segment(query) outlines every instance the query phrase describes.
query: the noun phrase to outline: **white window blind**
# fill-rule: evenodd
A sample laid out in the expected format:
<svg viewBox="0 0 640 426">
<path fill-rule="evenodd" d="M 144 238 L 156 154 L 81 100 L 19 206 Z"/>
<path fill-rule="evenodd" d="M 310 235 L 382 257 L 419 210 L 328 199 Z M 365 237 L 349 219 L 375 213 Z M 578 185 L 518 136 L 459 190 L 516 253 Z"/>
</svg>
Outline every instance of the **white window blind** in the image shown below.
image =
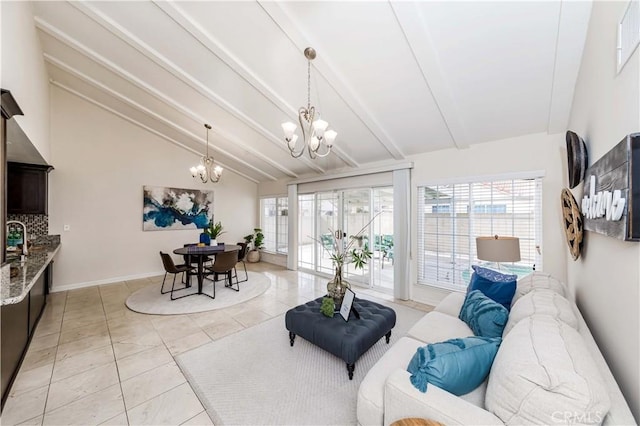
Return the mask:
<svg viewBox="0 0 640 426">
<path fill-rule="evenodd" d="M 286 254 L 288 247 L 288 197 L 278 197 L 276 198 L 262 198 L 260 202 L 261 216 L 261 228 L 264 235 L 264 250 L 272 252 Z"/>
<path fill-rule="evenodd" d="M 617 58 L 617 71 L 620 72 L 631 57 L 640 43 L 640 0 L 633 0 L 629 2 L 624 14 L 618 25 Z"/>
<path fill-rule="evenodd" d="M 520 238 L 521 261 L 515 264 L 499 264 L 500 268 L 506 272 L 524 275 L 535 267 L 541 269 L 541 258 L 537 248 L 541 245 L 542 215 L 541 178 L 526 179 L 507 179 L 418 186 L 418 242 L 417 246 L 418 283 L 458 290 L 463 290 L 469 283 L 472 264 L 482 264 L 476 257 L 475 237 L 488 235 L 514 236 Z"/>
</svg>

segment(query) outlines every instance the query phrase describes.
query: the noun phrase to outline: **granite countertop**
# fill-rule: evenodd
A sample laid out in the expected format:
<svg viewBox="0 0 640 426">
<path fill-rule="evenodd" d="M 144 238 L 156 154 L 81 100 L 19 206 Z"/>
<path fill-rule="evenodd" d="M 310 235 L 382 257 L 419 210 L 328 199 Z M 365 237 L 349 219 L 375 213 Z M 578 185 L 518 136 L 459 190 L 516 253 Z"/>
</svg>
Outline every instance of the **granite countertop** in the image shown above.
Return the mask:
<svg viewBox="0 0 640 426">
<path fill-rule="evenodd" d="M 39 237 L 35 244 L 39 249 L 34 251 L 26 257 L 26 261 L 22 263 L 19 258 L 9 262 L 2 266 L 2 275 L 0 293 L 0 306 L 19 303 L 24 299 L 58 251 L 60 247 L 60 235 Z M 17 268 L 18 272 L 17 276 L 10 278 L 10 269 Z"/>
</svg>

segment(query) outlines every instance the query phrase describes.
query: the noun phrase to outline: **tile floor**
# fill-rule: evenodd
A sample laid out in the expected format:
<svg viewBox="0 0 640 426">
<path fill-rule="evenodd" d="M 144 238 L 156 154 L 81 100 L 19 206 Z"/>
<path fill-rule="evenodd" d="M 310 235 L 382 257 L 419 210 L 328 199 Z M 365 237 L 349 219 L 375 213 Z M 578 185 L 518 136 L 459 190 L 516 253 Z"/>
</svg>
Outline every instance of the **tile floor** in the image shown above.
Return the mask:
<svg viewBox="0 0 640 426">
<path fill-rule="evenodd" d="M 264 273 L 273 281 L 270 289 L 262 295 L 247 302 L 224 309 L 195 314 L 164 316 L 140 314 L 128 310 L 124 303 L 128 296 L 140 288 L 162 280 L 162 276 L 51 294 L 2 414 L 2 425 L 144 425 L 212 425 L 211 420 L 174 360 L 176 355 L 252 326 L 285 312 L 292 307 L 325 294 L 327 279 L 302 272 L 296 272 L 262 262 L 248 265 L 250 270 Z M 398 302 L 427 312 L 432 307 L 411 301 Z M 357 293 L 367 293 L 389 300 L 393 297 L 365 289 L 357 289 Z"/>
</svg>

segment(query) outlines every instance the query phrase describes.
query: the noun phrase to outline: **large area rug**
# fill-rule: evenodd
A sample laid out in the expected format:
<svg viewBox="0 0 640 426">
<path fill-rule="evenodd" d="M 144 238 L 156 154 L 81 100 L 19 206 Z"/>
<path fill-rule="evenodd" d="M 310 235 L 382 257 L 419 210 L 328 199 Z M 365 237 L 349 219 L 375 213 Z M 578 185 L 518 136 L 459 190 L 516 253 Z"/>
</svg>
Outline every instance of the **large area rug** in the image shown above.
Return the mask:
<svg viewBox="0 0 640 426">
<path fill-rule="evenodd" d="M 369 298 L 396 310 L 397 320 L 388 346 L 383 337 L 357 361 L 353 380 L 349 380 L 345 364 L 342 360 L 299 337 L 291 348 L 283 315 L 180 355 L 176 359 L 180 367 L 216 426 L 225 425 L 349 425 L 356 424 L 356 401 L 358 388 L 366 373 L 388 348 L 407 332 L 410 327 L 426 313 L 393 303 Z"/>
<path fill-rule="evenodd" d="M 271 281 L 264 274 L 248 271 L 248 281 L 240 283 L 240 291 L 236 292 L 224 286 L 224 281 L 217 281 L 216 286 L 216 298 L 212 299 L 204 295 L 195 295 L 175 300 L 170 300 L 170 293 L 160 294 L 161 283 L 154 284 L 143 288 L 130 295 L 126 301 L 126 306 L 133 311 L 141 313 L 163 315 L 195 313 L 224 308 L 247 301 L 264 293 L 271 286 Z M 175 296 L 197 291 L 197 283 L 194 277 L 192 287 L 178 292 L 173 292 Z M 206 279 L 202 291 L 208 294 L 212 294 L 212 282 Z M 172 276 L 168 276 L 165 285 L 165 290 L 171 288 Z M 241 277 L 244 272 L 240 272 Z"/>
</svg>

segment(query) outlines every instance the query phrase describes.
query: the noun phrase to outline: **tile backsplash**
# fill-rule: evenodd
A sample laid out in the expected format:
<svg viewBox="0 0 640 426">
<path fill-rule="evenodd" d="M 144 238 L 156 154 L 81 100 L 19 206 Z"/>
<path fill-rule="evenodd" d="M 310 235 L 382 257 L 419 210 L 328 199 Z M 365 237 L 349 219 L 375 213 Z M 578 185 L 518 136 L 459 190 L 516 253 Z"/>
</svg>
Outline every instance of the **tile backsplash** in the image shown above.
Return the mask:
<svg viewBox="0 0 640 426">
<path fill-rule="evenodd" d="M 7 220 L 16 220 L 22 222 L 26 225 L 29 236 L 34 235 L 49 235 L 48 224 L 48 216 L 39 214 L 7 214 Z"/>
</svg>

